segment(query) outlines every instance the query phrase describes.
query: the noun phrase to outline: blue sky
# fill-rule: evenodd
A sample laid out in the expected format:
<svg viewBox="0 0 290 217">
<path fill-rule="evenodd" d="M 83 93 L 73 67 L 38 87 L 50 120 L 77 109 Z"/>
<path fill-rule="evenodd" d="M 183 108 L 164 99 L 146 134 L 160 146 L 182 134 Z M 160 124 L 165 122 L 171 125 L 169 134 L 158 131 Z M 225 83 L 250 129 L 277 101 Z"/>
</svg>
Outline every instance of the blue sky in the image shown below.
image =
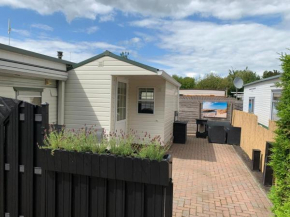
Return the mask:
<svg viewBox="0 0 290 217">
<path fill-rule="evenodd" d="M 11 45 L 56 57 L 56 50 L 64 50 L 64 58 L 71 61 L 78 62 L 102 52 L 107 49 L 117 54 L 123 51 L 129 51 L 129 58 L 165 70 L 171 74 L 194 77 L 201 77 L 210 72 L 216 73 L 222 76 L 226 75 L 231 68 L 238 69 L 250 68 L 260 74 L 266 70 L 280 69 L 279 57 L 278 53 L 287 52 L 290 47 L 290 4 L 281 0 L 274 1 L 266 0 L 253 1 L 223 0 L 217 2 L 213 0 L 182 0 L 178 1 L 172 0 L 145 1 L 139 0 L 130 1 L 116 0 L 88 0 L 84 1 L 70 0 L 49 1 L 41 0 L 36 1 L 28 0 L 0 0 L 0 43 L 8 44 L 7 23 L 9 18 L 11 22 Z"/>
<path fill-rule="evenodd" d="M 227 109 L 227 102 L 203 102 L 203 109 Z"/>
</svg>

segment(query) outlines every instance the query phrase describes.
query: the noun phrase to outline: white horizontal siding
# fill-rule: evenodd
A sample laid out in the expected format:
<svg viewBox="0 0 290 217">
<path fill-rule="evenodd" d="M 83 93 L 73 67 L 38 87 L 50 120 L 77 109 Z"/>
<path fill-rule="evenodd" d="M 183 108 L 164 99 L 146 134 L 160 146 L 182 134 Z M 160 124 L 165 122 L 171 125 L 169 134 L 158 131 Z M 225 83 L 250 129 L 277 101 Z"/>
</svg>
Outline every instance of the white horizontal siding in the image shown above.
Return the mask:
<svg viewBox="0 0 290 217">
<path fill-rule="evenodd" d="M 16 96 L 16 94 L 13 88 L 13 87 L 2 86 L 0 83 L 0 97 L 13 98 L 17 97 Z"/>
<path fill-rule="evenodd" d="M 50 85 L 45 85 L 45 80 L 46 79 L 21 76 L 8 75 L 3 73 L 2 74 L 0 69 L 0 85 L 2 86 L 21 87 L 32 87 L 39 88 L 52 87 L 56 87 L 56 82 L 55 80 L 51 80 L 50 79 L 51 83 Z"/>
<path fill-rule="evenodd" d="M 66 70 L 66 65 L 64 64 L 38 58 L 20 54 L 3 50 L 0 50 L 0 58 L 24 63 L 29 64 L 56 69 L 61 70 Z"/>
<path fill-rule="evenodd" d="M 137 77 L 135 78 L 129 78 L 129 89 L 128 118 L 128 129 L 132 129 L 137 131 L 138 135 L 142 137 L 146 131 L 148 133 L 153 137 L 156 136 L 161 136 L 162 141 L 164 141 L 164 116 L 165 84 L 165 80 L 158 77 L 152 77 L 145 79 L 141 79 Z M 154 95 L 155 99 L 154 104 L 155 102 L 154 114 L 138 114 L 138 88 L 142 87 L 155 88 Z"/>
<path fill-rule="evenodd" d="M 279 79 L 272 79 L 274 80 L 270 80 L 262 82 L 261 82 L 248 86 L 247 85 L 244 89 L 243 110 L 243 112 L 248 112 L 249 100 L 252 96 L 253 97 L 255 98 L 254 109 L 254 114 L 258 116 L 258 122 L 263 125 L 268 126 L 269 124 L 269 120 L 271 119 L 272 95 L 272 90 L 282 89 L 280 87 L 276 87 L 275 83 L 279 82 Z"/>
<path fill-rule="evenodd" d="M 173 128 L 174 116 L 174 112 L 178 110 L 178 88 L 167 81 L 166 83 L 165 100 L 165 113 L 164 120 L 165 118 L 164 125 L 164 133 L 165 143 L 167 143 L 173 135 Z"/>
</svg>

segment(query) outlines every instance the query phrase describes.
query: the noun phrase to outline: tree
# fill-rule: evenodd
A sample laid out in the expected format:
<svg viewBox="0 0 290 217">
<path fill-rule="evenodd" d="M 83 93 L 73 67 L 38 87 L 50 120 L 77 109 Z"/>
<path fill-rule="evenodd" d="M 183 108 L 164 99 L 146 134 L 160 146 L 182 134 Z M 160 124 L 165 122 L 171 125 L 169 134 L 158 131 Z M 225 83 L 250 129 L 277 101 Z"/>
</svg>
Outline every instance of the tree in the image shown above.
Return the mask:
<svg viewBox="0 0 290 217">
<path fill-rule="evenodd" d="M 290 105 L 289 101 L 290 97 L 290 55 L 285 54 L 281 56 L 282 65 L 283 73 L 282 73 L 280 86 L 282 86 L 283 91 L 279 102 L 277 106 L 279 120 L 277 122 L 277 127 L 275 141 L 271 150 L 270 165 L 274 172 L 275 180 L 275 184 L 272 188 L 269 196 L 272 201 L 274 206 L 273 209 L 275 216 L 280 217 L 286 217 L 290 216 L 290 123 Z"/>
<path fill-rule="evenodd" d="M 223 78 L 220 76 L 213 73 L 210 73 L 206 75 L 205 76 L 203 79 L 199 79 L 196 86 L 199 89 L 203 89 L 220 90 L 224 90 L 228 87 L 228 83 L 227 79 Z"/>
<path fill-rule="evenodd" d="M 173 75 L 172 77 L 181 84 L 181 89 L 190 89 L 195 88 L 195 79 L 191 77 L 184 77 L 176 75 Z"/>
<path fill-rule="evenodd" d="M 130 52 L 121 52 L 120 55 L 122 57 L 128 59 L 129 53 Z"/>
<path fill-rule="evenodd" d="M 262 78 L 264 78 L 262 79 L 266 78 L 274 76 L 279 75 L 282 73 L 277 70 L 272 70 L 274 71 L 264 71 Z"/>
<path fill-rule="evenodd" d="M 229 70 L 229 73 L 227 77 L 228 83 L 229 84 L 228 89 L 228 94 L 231 95 L 231 92 L 235 92 L 236 90 L 235 86 L 234 86 L 233 82 L 236 77 L 240 77 L 243 81 L 245 85 L 246 84 L 257 80 L 260 80 L 260 76 L 255 73 L 257 72 L 254 72 L 248 69 L 248 67 L 245 68 L 247 69 L 241 70 L 235 70 L 233 69 Z M 243 91 L 243 88 L 241 88 L 241 89 L 237 91 Z"/>
</svg>

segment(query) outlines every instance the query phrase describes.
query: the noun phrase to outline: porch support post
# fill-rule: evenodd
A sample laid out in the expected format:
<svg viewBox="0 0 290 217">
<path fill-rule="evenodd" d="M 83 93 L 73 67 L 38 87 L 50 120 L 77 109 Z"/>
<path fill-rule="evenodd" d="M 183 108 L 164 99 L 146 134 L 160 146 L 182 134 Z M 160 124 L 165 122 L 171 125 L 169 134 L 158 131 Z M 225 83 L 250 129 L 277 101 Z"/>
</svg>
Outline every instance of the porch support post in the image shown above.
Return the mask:
<svg viewBox="0 0 290 217">
<path fill-rule="evenodd" d="M 65 82 L 63 81 L 58 81 L 58 125 L 64 125 L 64 107 L 65 91 Z"/>
</svg>

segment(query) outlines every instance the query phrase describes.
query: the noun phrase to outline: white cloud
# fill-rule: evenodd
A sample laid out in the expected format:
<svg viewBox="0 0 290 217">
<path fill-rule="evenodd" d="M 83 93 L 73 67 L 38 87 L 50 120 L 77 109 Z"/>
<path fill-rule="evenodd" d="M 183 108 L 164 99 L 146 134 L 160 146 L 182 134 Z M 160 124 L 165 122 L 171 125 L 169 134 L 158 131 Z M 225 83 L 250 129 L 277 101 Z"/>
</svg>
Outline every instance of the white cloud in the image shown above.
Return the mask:
<svg viewBox="0 0 290 217">
<path fill-rule="evenodd" d="M 151 42 L 155 40 L 155 37 L 151 35 L 149 35 L 145 33 L 139 32 L 135 32 L 135 36 L 136 35 L 142 38 L 143 40 L 143 41 L 147 42 Z"/>
<path fill-rule="evenodd" d="M 84 33 L 91 34 L 96 32 L 99 28 L 96 26 L 92 26 L 87 28 L 74 30 L 74 32 L 80 33 Z"/>
<path fill-rule="evenodd" d="M 173 21 L 163 20 L 148 20 L 131 23 L 140 26 L 140 22 L 144 27 L 153 28 L 157 31 L 158 41 L 157 46 L 165 50 L 168 54 L 159 58 L 154 57 L 151 61 L 168 66 L 167 72 L 174 73 L 183 74 L 194 71 L 203 74 L 214 71 L 222 75 L 227 73 L 230 68 L 239 69 L 243 69 L 248 66 L 252 70 L 256 71 L 260 74 L 265 70 L 280 69 L 279 55 L 276 53 L 287 52 L 286 48 L 290 48 L 289 41 L 290 30 L 286 29 L 280 29 L 255 23 L 218 24 L 203 22 L 183 21 L 177 20 Z"/>
<path fill-rule="evenodd" d="M 97 26 L 93 26 L 86 29 L 87 34 L 91 34 L 95 32 L 99 29 Z"/>
<path fill-rule="evenodd" d="M 53 28 L 50 26 L 43 24 L 32 24 L 31 27 L 43 30 L 48 31 L 53 31 Z"/>
<path fill-rule="evenodd" d="M 20 29 L 18 29 L 12 28 L 11 31 L 23 36 L 27 36 L 25 37 L 30 36 L 30 32 L 26 30 Z"/>
<path fill-rule="evenodd" d="M 198 73 L 192 72 L 188 72 L 184 74 L 188 77 L 195 77 L 199 74 Z"/>
<path fill-rule="evenodd" d="M 81 1 L 77 0 L 61 0 L 57 1 L 53 0 L 1 0 L 0 5 L 13 7 L 14 8 L 24 8 L 34 10 L 41 14 L 46 15 L 56 12 L 63 12 L 69 21 L 79 17 L 93 19 L 100 15 L 101 19 L 112 19 L 115 10 L 120 10 L 125 13 L 138 14 L 145 16 L 181 18 L 187 17 L 193 15 L 200 15 L 206 17 L 212 16 L 221 19 L 238 19 L 242 17 L 250 16 L 279 15 L 285 18 L 290 18 L 289 14 L 290 10 L 290 5 L 288 0 L 221 0 L 218 1 L 214 0 L 161 0 L 155 1 L 133 0 L 129 1 L 121 0 L 85 0 Z"/>
<path fill-rule="evenodd" d="M 89 58 L 106 50 L 110 50 L 110 51 L 118 53 L 124 50 L 125 48 L 121 46 L 117 46 L 115 45 L 102 42 L 91 42 L 87 41 L 75 42 L 65 42 L 61 40 L 57 39 L 50 40 L 46 39 L 35 40 L 31 39 L 19 40 L 11 38 L 11 46 L 12 46 L 43 54 L 54 57 L 57 57 L 57 51 L 60 50 L 64 52 L 64 59 L 75 62 L 79 62 Z M 7 44 L 9 38 L 0 36 L 0 43 Z"/>
<path fill-rule="evenodd" d="M 103 22 L 114 21 L 114 13 L 110 13 L 110 14 L 100 16 L 99 22 Z"/>
<path fill-rule="evenodd" d="M 30 9 L 36 11 L 42 15 L 48 15 L 52 14 L 56 12 L 62 12 L 66 17 L 68 22 L 69 22 L 76 18 L 81 18 L 96 19 L 96 16 L 101 15 L 105 15 L 109 14 L 114 11 L 112 7 L 95 1 L 96 0 L 61 0 L 57 1 L 53 0 L 36 0 L 38 1 L 32 0 L 0 0 L 0 6 L 9 6 L 15 8 Z"/>
<path fill-rule="evenodd" d="M 128 40 L 122 41 L 121 44 L 127 46 L 131 47 L 140 48 L 142 45 L 143 47 L 142 39 L 138 37 L 134 37 Z"/>
</svg>

